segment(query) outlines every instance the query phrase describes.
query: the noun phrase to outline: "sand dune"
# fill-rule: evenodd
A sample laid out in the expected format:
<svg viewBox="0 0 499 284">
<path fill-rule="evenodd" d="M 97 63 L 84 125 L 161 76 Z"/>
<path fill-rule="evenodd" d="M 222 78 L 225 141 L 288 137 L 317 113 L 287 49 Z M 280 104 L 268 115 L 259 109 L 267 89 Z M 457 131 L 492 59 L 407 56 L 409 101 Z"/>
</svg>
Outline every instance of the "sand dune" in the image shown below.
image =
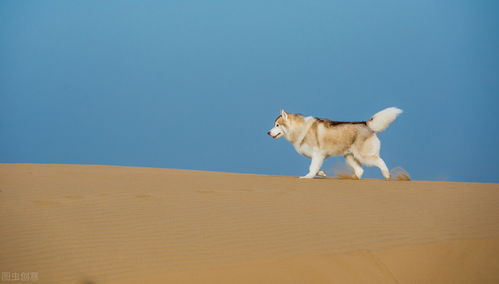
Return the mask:
<svg viewBox="0 0 499 284">
<path fill-rule="evenodd" d="M 0 270 L 14 277 L 16 273 L 37 272 L 38 283 L 447 283 L 499 283 L 499 184 L 457 183 L 446 182 L 316 179 L 303 180 L 292 177 L 284 177 L 162 169 L 100 166 L 0 164 Z"/>
</svg>

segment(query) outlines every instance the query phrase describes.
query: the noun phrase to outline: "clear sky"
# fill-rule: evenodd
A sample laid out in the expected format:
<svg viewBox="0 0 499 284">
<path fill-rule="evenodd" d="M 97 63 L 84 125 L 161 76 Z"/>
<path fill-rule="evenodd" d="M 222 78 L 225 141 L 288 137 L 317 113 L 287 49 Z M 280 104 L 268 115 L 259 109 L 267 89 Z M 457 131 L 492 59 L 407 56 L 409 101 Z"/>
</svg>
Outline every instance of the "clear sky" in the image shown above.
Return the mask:
<svg viewBox="0 0 499 284">
<path fill-rule="evenodd" d="M 0 163 L 53 163 L 98 164 L 190 169 L 280 175 L 305 175 L 310 161 L 298 155 L 285 139 L 275 141 L 266 135 L 280 109 L 337 120 L 365 120 L 384 107 L 397 106 L 406 111 L 381 135 L 382 156 L 390 168 L 401 165 L 417 180 L 434 180 L 499 182 L 499 1 L 455 0 L 372 1 L 330 0 L 321 1 L 267 0 L 235 1 L 144 1 L 33 1 L 1 0 L 0 8 Z M 382 178 L 377 168 L 369 168 L 365 177 Z M 329 158 L 326 169 L 341 163 L 343 158 Z"/>
</svg>

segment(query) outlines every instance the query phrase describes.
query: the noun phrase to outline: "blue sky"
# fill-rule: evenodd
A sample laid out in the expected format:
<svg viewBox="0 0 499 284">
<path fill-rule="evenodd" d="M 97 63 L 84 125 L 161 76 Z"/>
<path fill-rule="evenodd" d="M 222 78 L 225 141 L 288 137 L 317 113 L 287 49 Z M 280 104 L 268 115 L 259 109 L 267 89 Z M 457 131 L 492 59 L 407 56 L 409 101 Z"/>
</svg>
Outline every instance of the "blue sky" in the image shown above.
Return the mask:
<svg viewBox="0 0 499 284">
<path fill-rule="evenodd" d="M 499 1 L 271 1 L 28 1 L 2 0 L 0 7 L 0 163 L 58 163 L 124 165 L 282 175 L 302 175 L 307 172 L 309 160 L 296 154 L 287 140 L 274 141 L 266 135 L 279 109 L 338 120 L 367 120 L 374 113 L 388 106 L 397 106 L 406 111 L 381 135 L 382 155 L 389 167 L 402 166 L 417 180 L 499 182 L 499 131 L 497 110 L 499 106 Z M 330 168 L 342 162 L 342 158 L 330 158 L 324 168 Z M 366 177 L 382 178 L 377 169 L 368 168 Z"/>
</svg>

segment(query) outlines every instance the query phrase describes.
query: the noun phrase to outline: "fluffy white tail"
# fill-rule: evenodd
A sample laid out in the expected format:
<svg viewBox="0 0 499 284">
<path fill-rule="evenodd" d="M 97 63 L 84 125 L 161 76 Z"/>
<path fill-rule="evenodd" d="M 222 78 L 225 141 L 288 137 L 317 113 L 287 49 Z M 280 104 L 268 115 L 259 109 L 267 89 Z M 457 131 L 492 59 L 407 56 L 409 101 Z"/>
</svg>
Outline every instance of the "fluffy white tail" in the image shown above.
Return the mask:
<svg viewBox="0 0 499 284">
<path fill-rule="evenodd" d="M 367 126 L 375 132 L 380 132 L 385 130 L 396 118 L 402 111 L 401 109 L 394 107 L 389 107 L 373 115 L 371 119 L 367 122 Z"/>
</svg>

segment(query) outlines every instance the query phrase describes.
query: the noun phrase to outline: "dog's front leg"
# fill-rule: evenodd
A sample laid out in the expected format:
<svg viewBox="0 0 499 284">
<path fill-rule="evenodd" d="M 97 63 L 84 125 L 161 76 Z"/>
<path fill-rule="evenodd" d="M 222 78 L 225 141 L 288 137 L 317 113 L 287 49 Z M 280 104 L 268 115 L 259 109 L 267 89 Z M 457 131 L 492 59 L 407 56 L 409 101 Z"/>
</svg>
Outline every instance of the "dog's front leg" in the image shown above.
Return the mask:
<svg viewBox="0 0 499 284">
<path fill-rule="evenodd" d="M 311 158 L 311 163 L 309 169 L 309 173 L 306 175 L 299 178 L 313 178 L 316 176 L 320 169 L 322 165 L 325 158 L 323 155 L 313 155 Z"/>
</svg>

